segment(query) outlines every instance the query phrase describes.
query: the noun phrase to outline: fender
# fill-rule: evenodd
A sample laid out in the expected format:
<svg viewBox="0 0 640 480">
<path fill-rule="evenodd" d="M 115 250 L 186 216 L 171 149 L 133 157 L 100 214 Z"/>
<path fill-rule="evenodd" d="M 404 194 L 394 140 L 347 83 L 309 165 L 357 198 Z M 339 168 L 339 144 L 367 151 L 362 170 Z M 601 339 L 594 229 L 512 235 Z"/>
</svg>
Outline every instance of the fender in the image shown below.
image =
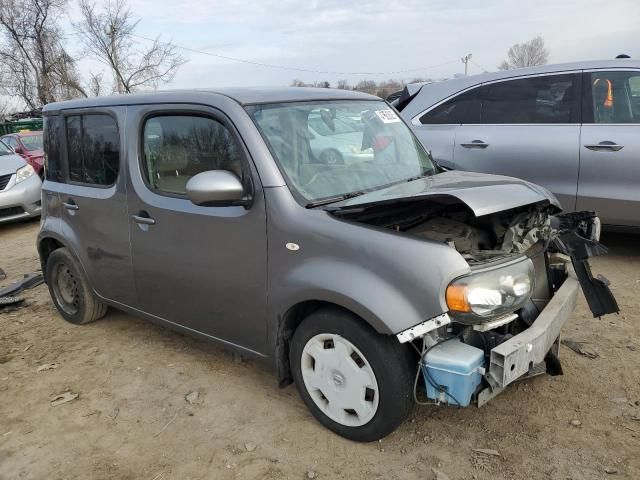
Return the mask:
<svg viewBox="0 0 640 480">
<path fill-rule="evenodd" d="M 288 272 L 278 283 L 278 287 L 288 292 L 280 304 L 278 309 L 281 315 L 297 304 L 312 300 L 328 302 L 342 307 L 358 315 L 381 334 L 394 334 L 426 320 L 416 307 L 397 286 L 391 284 L 360 265 L 341 262 L 330 258 L 317 258 L 301 264 Z"/>
</svg>

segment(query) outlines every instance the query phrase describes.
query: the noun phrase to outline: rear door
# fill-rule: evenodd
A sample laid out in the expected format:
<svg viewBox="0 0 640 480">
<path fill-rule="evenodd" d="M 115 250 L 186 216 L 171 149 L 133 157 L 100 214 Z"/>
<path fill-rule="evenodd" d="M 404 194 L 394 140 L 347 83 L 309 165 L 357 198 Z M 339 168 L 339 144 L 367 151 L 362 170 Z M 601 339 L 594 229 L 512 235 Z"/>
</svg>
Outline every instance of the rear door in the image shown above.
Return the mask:
<svg viewBox="0 0 640 480">
<path fill-rule="evenodd" d="M 480 101 L 480 119 L 478 123 L 460 125 L 456 130 L 454 153 L 454 169 L 518 177 L 543 186 L 554 193 L 566 211 L 575 210 L 579 167 L 580 99 L 578 93 L 580 86 L 579 73 L 564 73 L 503 80 L 487 84 L 477 88 L 475 97 Z"/>
<path fill-rule="evenodd" d="M 89 278 L 91 285 L 101 297 L 131 306 L 135 299 L 129 241 L 126 195 L 126 173 L 123 167 L 125 160 L 121 147 L 124 143 L 125 134 L 118 121 L 123 118 L 124 107 L 114 107 L 109 109 L 73 110 L 63 112 L 64 151 L 63 184 L 45 182 L 45 191 L 57 190 L 62 205 L 61 224 L 65 239 L 69 244 L 74 254 L 78 256 Z"/>
<path fill-rule="evenodd" d="M 128 112 L 128 131 L 139 133 L 129 142 L 129 151 L 137 153 L 139 161 L 130 163 L 129 224 L 134 271 L 139 309 L 158 318 L 255 351 L 264 352 L 266 339 L 267 259 L 265 203 L 259 180 L 239 135 L 230 120 L 217 109 L 194 105 L 156 105 L 130 107 Z M 229 170 L 243 181 L 246 190 L 253 190 L 253 203 L 250 207 L 236 206 L 196 206 L 186 197 L 186 184 L 194 175 L 207 170 Z"/>
<path fill-rule="evenodd" d="M 604 224 L 639 227 L 640 221 L 640 70 L 614 70 L 584 72 L 584 118 L 582 129 L 580 150 L 581 155 L 580 178 L 578 188 L 578 210 L 595 210 Z"/>
</svg>

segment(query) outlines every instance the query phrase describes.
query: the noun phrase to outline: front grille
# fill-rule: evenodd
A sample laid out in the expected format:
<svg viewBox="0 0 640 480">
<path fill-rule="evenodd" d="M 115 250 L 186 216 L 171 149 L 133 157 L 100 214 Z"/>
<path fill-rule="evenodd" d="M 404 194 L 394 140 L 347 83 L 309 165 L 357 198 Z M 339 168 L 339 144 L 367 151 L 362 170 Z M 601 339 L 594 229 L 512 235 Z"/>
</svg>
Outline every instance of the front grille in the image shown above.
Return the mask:
<svg viewBox="0 0 640 480">
<path fill-rule="evenodd" d="M 6 175 L 0 175 L 0 191 L 5 189 L 5 188 L 9 182 L 13 174 L 8 174 Z"/>
<path fill-rule="evenodd" d="M 0 218 L 8 217 L 18 215 L 24 213 L 24 209 L 22 207 L 16 206 L 17 207 L 12 207 L 0 209 Z"/>
</svg>

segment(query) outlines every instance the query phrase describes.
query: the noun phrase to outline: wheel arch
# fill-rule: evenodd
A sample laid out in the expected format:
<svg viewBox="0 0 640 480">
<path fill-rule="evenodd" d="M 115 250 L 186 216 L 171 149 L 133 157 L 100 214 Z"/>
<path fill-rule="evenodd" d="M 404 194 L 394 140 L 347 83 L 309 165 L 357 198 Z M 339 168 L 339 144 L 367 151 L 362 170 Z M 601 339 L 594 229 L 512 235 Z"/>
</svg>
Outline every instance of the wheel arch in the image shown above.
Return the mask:
<svg viewBox="0 0 640 480">
<path fill-rule="evenodd" d="M 46 279 L 46 267 L 47 261 L 52 252 L 58 249 L 63 248 L 67 249 L 78 264 L 85 276 L 87 275 L 86 270 L 78 255 L 70 245 L 57 235 L 48 232 L 48 233 L 39 235 L 37 242 L 37 249 L 39 254 L 42 272 Z"/>
<path fill-rule="evenodd" d="M 306 318 L 312 313 L 322 308 L 335 308 L 351 315 L 372 331 L 378 331 L 373 325 L 352 309 L 334 302 L 326 300 L 314 299 L 300 301 L 289 307 L 283 314 L 278 317 L 278 326 L 276 335 L 275 356 L 278 384 L 282 387 L 289 385 L 293 382 L 289 360 L 290 344 L 294 333 L 301 323 Z"/>
<path fill-rule="evenodd" d="M 51 236 L 47 236 L 38 240 L 38 243 L 37 247 L 39 255 L 43 275 L 46 275 L 46 267 L 47 261 L 52 252 L 58 249 L 63 248 L 68 248 L 61 241 Z"/>
</svg>

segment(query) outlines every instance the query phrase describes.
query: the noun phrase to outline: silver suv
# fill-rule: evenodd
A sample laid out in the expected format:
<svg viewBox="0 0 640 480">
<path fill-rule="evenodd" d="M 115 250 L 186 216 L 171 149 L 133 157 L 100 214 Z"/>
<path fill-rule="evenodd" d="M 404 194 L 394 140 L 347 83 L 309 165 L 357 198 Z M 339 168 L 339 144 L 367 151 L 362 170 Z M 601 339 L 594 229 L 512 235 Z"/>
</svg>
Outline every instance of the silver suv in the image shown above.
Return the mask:
<svg viewBox="0 0 640 480">
<path fill-rule="evenodd" d="M 395 95 L 394 103 L 419 138 L 441 166 L 453 169 L 507 175 L 522 178 L 548 188 L 558 199 L 566 211 L 595 210 L 608 228 L 640 230 L 640 62 L 628 58 L 608 61 L 595 61 L 526 68 L 466 77 L 437 83 L 411 85 L 401 94 Z"/>
<path fill-rule="evenodd" d="M 46 178 L 43 187 L 43 222 L 37 240 L 43 271 L 54 303 L 64 319 L 80 325 L 102 317 L 111 306 L 173 329 L 222 344 L 273 366 L 281 386 L 295 381 L 304 402 L 321 423 L 341 435 L 361 442 L 379 439 L 401 424 L 416 399 L 463 406 L 484 403 L 518 378 L 541 372 L 560 373 L 557 357 L 559 332 L 571 313 L 580 283 L 596 316 L 619 310 L 604 280 L 592 278 L 586 258 L 606 251 L 598 242 L 598 220 L 590 211 L 560 216 L 557 200 L 545 189 L 520 180 L 479 174 L 442 171 L 388 104 L 372 96 L 352 92 L 294 89 L 165 92 L 68 101 L 45 106 Z M 325 143 L 336 137 L 335 151 L 351 152 L 359 161 L 341 162 L 313 153 L 310 119 L 329 133 L 348 122 L 349 137 L 325 134 Z"/>
</svg>

